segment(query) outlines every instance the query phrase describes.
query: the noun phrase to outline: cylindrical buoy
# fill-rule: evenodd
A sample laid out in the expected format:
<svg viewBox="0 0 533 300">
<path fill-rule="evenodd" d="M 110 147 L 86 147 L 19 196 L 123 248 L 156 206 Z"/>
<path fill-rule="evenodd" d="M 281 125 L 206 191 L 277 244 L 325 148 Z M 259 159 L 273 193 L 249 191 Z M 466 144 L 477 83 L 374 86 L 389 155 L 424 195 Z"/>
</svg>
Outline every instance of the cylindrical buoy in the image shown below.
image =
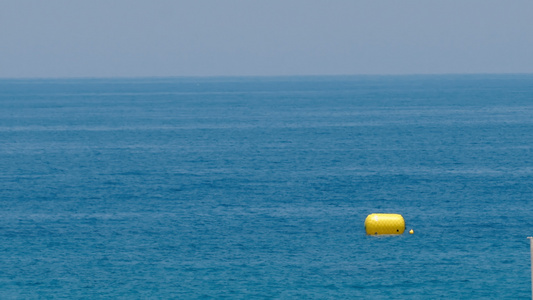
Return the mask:
<svg viewBox="0 0 533 300">
<path fill-rule="evenodd" d="M 405 230 L 405 222 L 403 217 L 399 214 L 371 214 L 366 217 L 365 223 L 365 230 L 368 235 L 396 234 L 403 234 Z"/>
</svg>

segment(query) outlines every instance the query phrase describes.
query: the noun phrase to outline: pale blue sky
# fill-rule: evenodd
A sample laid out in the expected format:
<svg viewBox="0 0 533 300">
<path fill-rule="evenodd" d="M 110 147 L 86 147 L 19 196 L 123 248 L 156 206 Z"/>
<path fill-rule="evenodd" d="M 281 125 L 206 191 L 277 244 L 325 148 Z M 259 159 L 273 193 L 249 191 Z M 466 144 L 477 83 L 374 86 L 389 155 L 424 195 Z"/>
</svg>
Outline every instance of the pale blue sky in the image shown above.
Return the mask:
<svg viewBox="0 0 533 300">
<path fill-rule="evenodd" d="M 194 0 L 189 1 L 151 0 L 0 0 L 0 77 L 95 77 L 263 75 L 406 74 L 462 73 L 533 73 L 533 0 L 494 1 L 490 0 L 456 1 L 404 0 L 364 1 L 270 0 L 266 1 L 240 0 Z"/>
</svg>

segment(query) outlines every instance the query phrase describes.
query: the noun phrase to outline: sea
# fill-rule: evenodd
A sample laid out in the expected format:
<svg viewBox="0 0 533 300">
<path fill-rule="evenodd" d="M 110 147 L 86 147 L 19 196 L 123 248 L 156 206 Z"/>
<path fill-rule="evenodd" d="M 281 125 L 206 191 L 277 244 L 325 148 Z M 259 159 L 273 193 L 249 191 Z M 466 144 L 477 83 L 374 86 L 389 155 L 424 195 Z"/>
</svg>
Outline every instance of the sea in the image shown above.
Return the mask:
<svg viewBox="0 0 533 300">
<path fill-rule="evenodd" d="M 531 257 L 529 236 L 533 236 L 533 75 L 529 74 L 471 75 L 120 78 L 46 79 L 0 79 L 0 299 L 531 299 Z M 371 213 L 400 213 L 407 224 L 403 235 L 366 235 L 364 221 Z"/>
</svg>

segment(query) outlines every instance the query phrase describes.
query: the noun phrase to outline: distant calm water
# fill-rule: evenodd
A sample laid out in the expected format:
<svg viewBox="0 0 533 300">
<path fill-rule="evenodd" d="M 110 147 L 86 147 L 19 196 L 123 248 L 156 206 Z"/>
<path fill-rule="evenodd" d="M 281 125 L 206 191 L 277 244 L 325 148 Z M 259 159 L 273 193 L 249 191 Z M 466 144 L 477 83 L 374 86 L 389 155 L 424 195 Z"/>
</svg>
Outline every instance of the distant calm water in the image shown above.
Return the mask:
<svg viewBox="0 0 533 300">
<path fill-rule="evenodd" d="M 533 230 L 533 75 L 231 78 L 97 79 L 69 80 L 0 80 L 0 299 L 54 298 L 192 299 L 529 299 L 531 295 L 529 240 Z M 402 213 L 414 235 L 379 237 L 365 235 L 363 224 L 367 215 L 376 212 Z"/>
</svg>

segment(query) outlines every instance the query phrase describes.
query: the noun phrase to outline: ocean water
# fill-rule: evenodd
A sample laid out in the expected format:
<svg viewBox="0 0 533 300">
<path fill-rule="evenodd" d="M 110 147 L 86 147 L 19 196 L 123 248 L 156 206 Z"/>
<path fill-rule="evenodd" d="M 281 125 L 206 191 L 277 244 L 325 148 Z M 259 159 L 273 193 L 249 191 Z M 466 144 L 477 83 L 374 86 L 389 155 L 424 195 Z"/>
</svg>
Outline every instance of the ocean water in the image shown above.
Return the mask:
<svg viewBox="0 0 533 300">
<path fill-rule="evenodd" d="M 533 75 L 445 75 L 441 76 L 375 76 L 331 77 L 98 79 L 0 80 L 0 299 L 66 298 L 72 299 L 530 299 L 531 291 L 529 236 L 533 236 Z M 399 236 L 366 236 L 363 223 L 369 213 L 400 213 L 406 220 L 407 232 Z"/>
</svg>

